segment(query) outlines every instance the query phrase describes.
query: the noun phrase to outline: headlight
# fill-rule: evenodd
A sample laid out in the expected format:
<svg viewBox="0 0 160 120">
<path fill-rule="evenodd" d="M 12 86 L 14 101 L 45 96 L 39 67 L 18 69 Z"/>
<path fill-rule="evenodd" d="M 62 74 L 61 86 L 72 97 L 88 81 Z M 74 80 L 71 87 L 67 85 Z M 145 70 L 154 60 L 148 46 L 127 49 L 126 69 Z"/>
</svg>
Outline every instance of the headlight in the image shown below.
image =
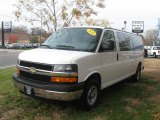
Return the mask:
<svg viewBox="0 0 160 120">
<path fill-rule="evenodd" d="M 54 65 L 53 71 L 56 72 L 78 72 L 78 70 L 77 65 L 73 64 L 68 64 L 64 65 Z"/>
<path fill-rule="evenodd" d="M 62 65 L 58 64 L 60 65 L 54 65 L 53 71 L 56 72 L 62 72 L 69 73 L 68 76 L 55 76 L 51 77 L 51 82 L 60 83 L 76 83 L 78 81 L 78 72 L 78 68 L 76 64 L 68 64 Z M 74 74 L 74 76 L 70 75 L 72 74 L 73 71 L 73 75 Z M 74 73 L 77 73 L 77 74 L 75 74 Z"/>
</svg>

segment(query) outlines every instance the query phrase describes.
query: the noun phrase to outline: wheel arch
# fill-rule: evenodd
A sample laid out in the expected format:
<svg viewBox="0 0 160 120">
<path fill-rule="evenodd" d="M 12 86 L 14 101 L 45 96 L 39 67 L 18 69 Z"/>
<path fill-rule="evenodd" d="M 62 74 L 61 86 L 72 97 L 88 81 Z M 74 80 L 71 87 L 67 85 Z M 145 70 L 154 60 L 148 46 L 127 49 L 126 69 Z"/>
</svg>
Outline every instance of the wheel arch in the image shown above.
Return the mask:
<svg viewBox="0 0 160 120">
<path fill-rule="evenodd" d="M 137 68 L 139 65 L 142 69 L 142 61 L 139 62 Z"/>
<path fill-rule="evenodd" d="M 100 86 L 99 86 L 101 90 L 101 77 L 100 73 L 96 71 L 97 72 L 93 72 L 88 75 L 85 79 L 84 81 L 85 81 L 86 84 L 91 78 L 99 77 L 98 78 L 97 80 Z"/>
</svg>

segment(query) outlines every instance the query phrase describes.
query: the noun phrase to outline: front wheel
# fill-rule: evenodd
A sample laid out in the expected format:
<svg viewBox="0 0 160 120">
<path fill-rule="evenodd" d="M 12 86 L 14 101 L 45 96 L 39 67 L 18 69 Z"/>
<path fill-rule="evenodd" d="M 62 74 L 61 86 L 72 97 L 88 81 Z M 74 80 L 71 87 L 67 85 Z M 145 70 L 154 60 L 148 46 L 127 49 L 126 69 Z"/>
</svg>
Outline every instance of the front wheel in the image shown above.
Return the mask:
<svg viewBox="0 0 160 120">
<path fill-rule="evenodd" d="M 82 106 L 81 107 L 86 110 L 90 110 L 92 109 L 97 105 L 98 101 L 100 88 L 99 86 L 100 86 L 98 81 L 94 78 L 91 79 L 86 83 L 83 94 L 81 100 L 81 102 L 80 100 Z"/>
<path fill-rule="evenodd" d="M 138 82 L 140 80 L 141 76 L 141 65 L 138 65 L 136 72 L 133 76 L 132 80 L 134 81 L 132 82 Z"/>
</svg>

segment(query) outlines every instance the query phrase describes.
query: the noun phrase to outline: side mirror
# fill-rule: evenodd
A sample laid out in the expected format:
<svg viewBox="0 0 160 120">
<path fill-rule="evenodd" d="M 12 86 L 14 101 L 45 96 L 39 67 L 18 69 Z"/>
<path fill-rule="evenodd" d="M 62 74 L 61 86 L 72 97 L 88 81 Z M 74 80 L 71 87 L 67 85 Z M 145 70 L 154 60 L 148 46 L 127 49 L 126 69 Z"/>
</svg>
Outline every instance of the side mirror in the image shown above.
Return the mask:
<svg viewBox="0 0 160 120">
<path fill-rule="evenodd" d="M 102 46 L 101 51 L 112 50 L 114 50 L 115 42 L 113 41 L 105 41 L 107 42 L 102 42 Z"/>
</svg>

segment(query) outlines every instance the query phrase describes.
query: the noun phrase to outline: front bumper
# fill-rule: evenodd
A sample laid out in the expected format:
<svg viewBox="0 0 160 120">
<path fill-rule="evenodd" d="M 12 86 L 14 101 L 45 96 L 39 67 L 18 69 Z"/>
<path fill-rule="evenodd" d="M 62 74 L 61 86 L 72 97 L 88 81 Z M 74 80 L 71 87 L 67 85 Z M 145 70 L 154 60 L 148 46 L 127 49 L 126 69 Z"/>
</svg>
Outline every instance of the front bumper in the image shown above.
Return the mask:
<svg viewBox="0 0 160 120">
<path fill-rule="evenodd" d="M 31 87 L 34 91 L 34 96 L 50 99 L 57 100 L 67 101 L 71 101 L 75 100 L 80 99 L 81 95 L 82 97 L 84 83 L 67 84 L 44 84 L 31 81 L 28 81 L 30 80 L 24 78 L 20 78 L 17 74 L 13 74 L 13 83 L 16 88 L 23 92 L 24 92 L 24 87 L 27 86 Z"/>
</svg>

